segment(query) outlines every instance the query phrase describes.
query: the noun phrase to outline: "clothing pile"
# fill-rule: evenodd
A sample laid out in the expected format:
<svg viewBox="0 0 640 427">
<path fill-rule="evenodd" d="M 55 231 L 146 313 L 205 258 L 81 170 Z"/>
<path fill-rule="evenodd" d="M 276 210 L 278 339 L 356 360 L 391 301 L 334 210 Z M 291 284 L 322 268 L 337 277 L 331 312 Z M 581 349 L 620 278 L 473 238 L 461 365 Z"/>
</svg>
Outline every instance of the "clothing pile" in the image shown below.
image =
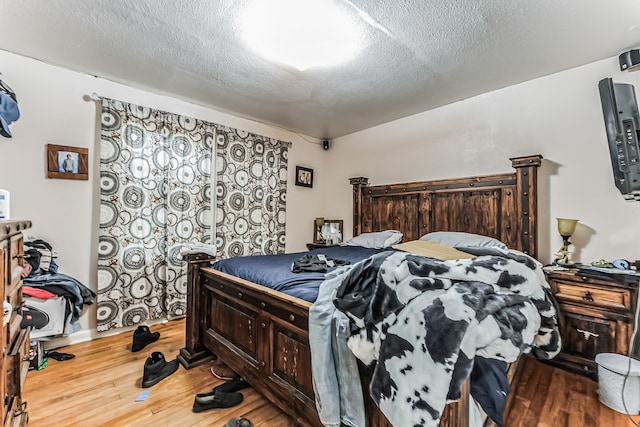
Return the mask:
<svg viewBox="0 0 640 427">
<path fill-rule="evenodd" d="M 78 321 L 83 311 L 83 306 L 93 304 L 96 294 L 75 278 L 58 272 L 58 266 L 55 261 L 56 253 L 51 245 L 42 239 L 32 238 L 26 238 L 24 244 L 23 283 L 23 291 L 24 295 L 46 300 L 57 296 L 64 297 L 66 301 L 65 325 L 63 335 L 68 335 L 81 329 Z"/>
<path fill-rule="evenodd" d="M 324 254 L 306 254 L 293 262 L 292 267 L 292 273 L 311 272 L 327 272 L 329 269 L 340 266 L 349 265 L 349 261 L 342 260 L 329 257 Z"/>
</svg>

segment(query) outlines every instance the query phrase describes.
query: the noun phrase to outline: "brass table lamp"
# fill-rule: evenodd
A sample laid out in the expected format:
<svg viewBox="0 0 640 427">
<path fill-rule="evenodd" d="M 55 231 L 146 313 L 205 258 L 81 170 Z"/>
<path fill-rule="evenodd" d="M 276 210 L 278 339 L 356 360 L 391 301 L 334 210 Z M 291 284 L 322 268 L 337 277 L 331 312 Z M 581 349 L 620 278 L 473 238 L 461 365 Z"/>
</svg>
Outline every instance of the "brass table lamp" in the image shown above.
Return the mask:
<svg viewBox="0 0 640 427">
<path fill-rule="evenodd" d="M 557 218 L 558 226 L 558 231 L 561 236 L 563 240 L 563 244 L 561 248 L 555 255 L 556 257 L 553 264 L 573 264 L 569 259 L 569 252 L 568 248 L 571 243 L 569 239 L 575 231 L 577 224 L 580 220 L 573 219 L 561 218 Z"/>
</svg>

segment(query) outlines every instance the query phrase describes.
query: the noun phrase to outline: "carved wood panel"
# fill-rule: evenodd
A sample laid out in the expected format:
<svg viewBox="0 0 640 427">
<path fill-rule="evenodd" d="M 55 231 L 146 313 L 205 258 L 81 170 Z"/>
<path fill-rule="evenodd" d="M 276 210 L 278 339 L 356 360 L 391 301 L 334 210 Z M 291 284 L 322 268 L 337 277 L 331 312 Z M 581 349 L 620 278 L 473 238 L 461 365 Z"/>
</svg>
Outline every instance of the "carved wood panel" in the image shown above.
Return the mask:
<svg viewBox="0 0 640 427">
<path fill-rule="evenodd" d="M 236 307 L 227 302 L 213 298 L 210 324 L 210 328 L 223 336 L 228 337 L 233 345 L 245 352 L 254 359 L 257 359 L 256 349 L 258 316 L 256 312 L 241 306 Z"/>
<path fill-rule="evenodd" d="M 595 359 L 596 354 L 608 352 L 615 348 L 615 340 L 617 333 L 617 322 L 613 320 L 596 318 L 592 316 L 587 316 L 567 311 L 562 312 L 561 327 L 561 335 L 563 339 L 563 351 L 572 354 L 591 359 Z"/>
<path fill-rule="evenodd" d="M 465 191 L 456 193 L 437 193 L 431 195 L 432 215 L 432 231 L 461 231 L 495 237 L 500 237 L 500 218 L 498 209 L 500 199 L 498 191 Z"/>
<path fill-rule="evenodd" d="M 311 355 L 307 337 L 300 336 L 274 322 L 273 373 L 278 377 L 287 382 L 303 393 L 311 399 L 314 399 L 313 387 L 310 374 L 311 370 Z"/>
<path fill-rule="evenodd" d="M 371 204 L 366 207 L 367 212 L 366 219 L 371 218 L 371 222 L 367 221 L 367 225 L 366 229 L 370 231 L 380 231 L 392 229 L 404 232 L 404 241 L 415 240 L 408 236 L 416 236 L 419 232 L 419 212 L 418 195 L 413 195 L 406 195 L 382 197 L 370 197 Z"/>
</svg>

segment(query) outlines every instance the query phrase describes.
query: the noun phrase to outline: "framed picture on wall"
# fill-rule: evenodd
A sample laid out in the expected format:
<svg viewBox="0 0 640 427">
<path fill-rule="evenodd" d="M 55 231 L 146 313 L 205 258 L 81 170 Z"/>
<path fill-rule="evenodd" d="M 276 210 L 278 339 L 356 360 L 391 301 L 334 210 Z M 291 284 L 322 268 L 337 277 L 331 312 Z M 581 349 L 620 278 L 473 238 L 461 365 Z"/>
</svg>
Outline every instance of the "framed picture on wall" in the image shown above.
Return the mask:
<svg viewBox="0 0 640 427">
<path fill-rule="evenodd" d="M 47 178 L 69 179 L 76 180 L 88 180 L 88 148 L 47 144 Z"/>
<path fill-rule="evenodd" d="M 295 185 L 300 186 L 312 188 L 313 184 L 313 169 L 311 169 L 299 166 L 296 166 L 296 176 Z"/>
</svg>

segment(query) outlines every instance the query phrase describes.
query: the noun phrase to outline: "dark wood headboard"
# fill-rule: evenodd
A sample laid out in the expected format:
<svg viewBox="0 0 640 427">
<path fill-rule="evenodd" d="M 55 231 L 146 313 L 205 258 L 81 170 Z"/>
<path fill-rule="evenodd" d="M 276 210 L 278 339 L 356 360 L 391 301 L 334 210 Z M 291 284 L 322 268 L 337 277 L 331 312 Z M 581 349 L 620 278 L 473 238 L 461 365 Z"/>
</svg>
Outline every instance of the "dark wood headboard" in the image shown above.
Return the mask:
<svg viewBox="0 0 640 427">
<path fill-rule="evenodd" d="M 520 250 L 537 258 L 537 171 L 542 159 L 541 155 L 510 158 L 515 172 L 502 174 L 375 186 L 368 186 L 368 178 L 360 177 L 350 179 L 353 189 L 353 235 L 389 229 L 401 231 L 404 235 L 403 241 L 415 240 L 427 233 L 435 231 L 461 231 L 494 237 L 505 243 L 508 247 Z"/>
</svg>

